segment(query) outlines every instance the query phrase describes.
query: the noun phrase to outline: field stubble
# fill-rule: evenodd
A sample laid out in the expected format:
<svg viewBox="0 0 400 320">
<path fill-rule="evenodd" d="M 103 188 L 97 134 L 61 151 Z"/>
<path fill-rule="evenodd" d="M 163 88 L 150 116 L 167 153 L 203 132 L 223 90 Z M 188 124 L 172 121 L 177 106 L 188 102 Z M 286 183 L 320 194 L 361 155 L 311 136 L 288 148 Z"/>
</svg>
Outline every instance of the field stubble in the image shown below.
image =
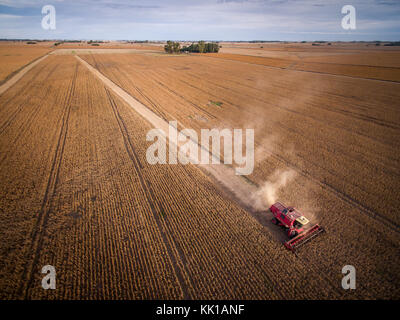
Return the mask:
<svg viewBox="0 0 400 320">
<path fill-rule="evenodd" d="M 59 298 L 63 299 L 130 298 L 134 299 L 215 298 L 336 298 L 343 297 L 343 293 L 323 273 L 284 250 L 256 220 L 234 203 L 224 198 L 209 178 L 192 165 L 152 166 L 145 161 L 146 142 L 145 136 L 150 126 L 112 93 L 72 56 L 61 57 L 51 56 L 28 72 L 22 80 L 0 96 L 1 108 L 0 137 L 1 157 L 0 166 L 2 199 L 0 205 L 2 217 L 0 249 L 1 260 L 0 285 L 1 298 Z M 46 264 L 54 265 L 57 271 L 57 291 L 44 291 L 40 284 L 42 276 L 39 269 Z"/>
<path fill-rule="evenodd" d="M 399 149 L 399 115 L 396 104 L 399 97 L 398 84 L 392 83 L 308 73 L 301 73 L 289 70 L 265 69 L 261 66 L 204 57 L 169 57 L 159 58 L 135 55 L 117 56 L 81 56 L 104 74 L 160 116 L 167 120 L 178 119 L 184 126 L 198 130 L 204 127 L 232 128 L 251 127 L 256 128 L 256 145 L 261 156 L 250 179 L 261 186 L 277 169 L 285 170 L 290 168 L 298 174 L 279 194 L 279 198 L 286 203 L 295 205 L 311 215 L 328 229 L 326 237 L 316 240 L 309 250 L 302 253 L 300 258 L 312 271 L 325 276 L 332 285 L 337 283 L 338 272 L 344 264 L 354 264 L 360 271 L 359 293 L 366 297 L 395 297 L 398 278 L 398 259 L 399 229 L 398 218 L 394 210 L 399 204 L 398 192 L 399 160 L 398 152 L 392 152 Z M 222 102 L 221 107 L 214 106 L 210 101 Z"/>
</svg>

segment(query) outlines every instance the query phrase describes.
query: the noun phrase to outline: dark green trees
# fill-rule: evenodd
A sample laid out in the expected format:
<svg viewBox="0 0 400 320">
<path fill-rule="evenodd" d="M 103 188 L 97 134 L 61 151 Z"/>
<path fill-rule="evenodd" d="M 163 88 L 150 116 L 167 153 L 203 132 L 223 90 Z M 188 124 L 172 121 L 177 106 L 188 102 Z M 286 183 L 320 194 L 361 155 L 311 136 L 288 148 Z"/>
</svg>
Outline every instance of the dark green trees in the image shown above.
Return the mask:
<svg viewBox="0 0 400 320">
<path fill-rule="evenodd" d="M 219 51 L 219 47 L 218 43 L 214 43 L 214 42 L 207 43 L 203 41 L 199 41 L 199 42 L 195 44 L 193 43 L 189 46 L 185 46 L 181 49 L 179 42 L 167 41 L 167 43 L 164 47 L 165 51 L 168 53 L 190 52 L 201 53 L 216 53 Z"/>
<path fill-rule="evenodd" d="M 174 53 L 179 53 L 180 51 L 180 44 L 179 42 L 167 41 L 167 43 L 164 47 L 164 48 L 166 52 L 171 54 Z"/>
<path fill-rule="evenodd" d="M 220 50 L 219 49 L 218 43 L 213 43 L 215 42 L 210 43 L 206 43 L 203 41 L 199 41 L 198 44 L 191 44 L 190 46 L 184 47 L 180 50 L 183 51 L 193 52 L 202 53 L 216 53 Z"/>
</svg>

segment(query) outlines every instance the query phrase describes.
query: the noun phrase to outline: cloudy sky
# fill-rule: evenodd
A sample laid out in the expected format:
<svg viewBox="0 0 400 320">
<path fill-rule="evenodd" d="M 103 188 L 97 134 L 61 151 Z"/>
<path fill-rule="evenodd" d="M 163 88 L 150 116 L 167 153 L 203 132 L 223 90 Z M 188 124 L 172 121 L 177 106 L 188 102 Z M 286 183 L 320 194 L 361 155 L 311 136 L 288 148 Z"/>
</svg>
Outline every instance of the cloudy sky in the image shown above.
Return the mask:
<svg viewBox="0 0 400 320">
<path fill-rule="evenodd" d="M 400 0 L 226 0 L 52 0 L 0 0 L 0 38 L 70 39 L 149 40 L 285 40 L 340 40 L 344 41 L 353 40 L 400 40 Z M 42 17 L 42 9 L 43 5 L 53 5 L 56 10 L 56 30 L 44 30 L 41 25 Z M 341 10 L 344 5 L 353 5 L 356 10 L 356 30 L 343 30 L 341 23 L 343 16 Z"/>
</svg>

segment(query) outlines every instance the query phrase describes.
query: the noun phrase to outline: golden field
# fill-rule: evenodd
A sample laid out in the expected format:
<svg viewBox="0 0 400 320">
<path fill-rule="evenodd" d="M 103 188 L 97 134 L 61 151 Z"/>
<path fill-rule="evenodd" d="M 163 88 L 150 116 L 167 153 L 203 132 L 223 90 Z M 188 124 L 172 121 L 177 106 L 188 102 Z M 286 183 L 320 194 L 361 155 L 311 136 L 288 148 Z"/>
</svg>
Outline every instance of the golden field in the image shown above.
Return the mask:
<svg viewBox="0 0 400 320">
<path fill-rule="evenodd" d="M 51 47 L 53 43 L 28 44 L 25 42 L 17 42 L 8 41 L 4 42 L 0 42 L 0 84 L 16 71 L 33 61 L 46 54 L 52 51 Z"/>
<path fill-rule="evenodd" d="M 312 241 L 295 255 L 285 249 L 270 225 L 268 207 L 258 210 L 246 208 L 210 176 L 195 165 L 149 165 L 146 160 L 146 134 L 152 127 L 88 70 L 73 54 L 51 55 L 30 70 L 16 84 L 0 95 L 0 215 L 0 297 L 4 299 L 309 299 L 398 299 L 400 229 L 396 208 L 400 205 L 399 184 L 400 113 L 398 109 L 400 77 L 396 60 L 400 52 L 391 48 L 332 43 L 331 47 L 306 44 L 265 44 L 223 43 L 221 53 L 171 56 L 143 45 L 143 53 L 106 53 L 74 52 L 105 76 L 164 120 L 178 120 L 181 126 L 198 130 L 205 128 L 255 128 L 256 163 L 254 173 L 246 178 L 259 188 L 276 172 L 289 170 L 296 175 L 276 196 L 285 203 L 293 205 L 325 227 L 326 233 Z M 57 273 L 57 290 L 44 291 L 40 285 L 41 277 L 40 268 L 47 264 L 55 266 Z M 341 288 L 342 266 L 351 264 L 357 268 L 357 290 L 347 292 Z M 33 50 L 24 56 L 39 54 L 31 48 L 8 49 L 10 53 Z"/>
</svg>

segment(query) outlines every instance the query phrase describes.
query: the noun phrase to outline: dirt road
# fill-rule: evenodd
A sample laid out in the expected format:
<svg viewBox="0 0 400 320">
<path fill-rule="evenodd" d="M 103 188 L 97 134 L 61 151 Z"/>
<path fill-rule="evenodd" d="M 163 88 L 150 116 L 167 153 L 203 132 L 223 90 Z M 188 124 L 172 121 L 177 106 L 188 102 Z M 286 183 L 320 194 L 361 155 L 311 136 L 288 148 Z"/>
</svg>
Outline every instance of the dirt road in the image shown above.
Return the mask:
<svg viewBox="0 0 400 320">
<path fill-rule="evenodd" d="M 45 59 L 48 55 L 46 55 L 31 63 L 21 70 L 10 79 L 0 86 L 0 95 L 10 88 L 12 86 L 18 81 L 30 70 L 35 66 Z"/>
<path fill-rule="evenodd" d="M 220 188 L 223 193 L 228 197 L 238 203 L 247 211 L 261 224 L 272 234 L 276 240 L 281 242 L 285 240 L 285 235 L 275 226 L 271 224 L 269 215 L 265 212 L 260 212 L 256 210 L 254 204 L 255 198 L 258 188 L 254 183 L 250 183 L 245 177 L 236 175 L 235 170 L 231 167 L 223 164 L 203 165 L 198 166 L 203 170 L 207 172 L 213 179 Z M 75 57 L 109 88 L 120 97 L 140 115 L 153 126 L 161 130 L 165 133 L 169 131 L 169 123 L 157 115 L 101 73 L 80 57 Z M 206 149 L 211 157 L 216 157 L 210 150 Z M 188 143 L 195 143 L 193 140 Z M 164 139 L 168 138 L 165 135 Z M 206 147 L 202 146 L 203 150 Z"/>
</svg>

